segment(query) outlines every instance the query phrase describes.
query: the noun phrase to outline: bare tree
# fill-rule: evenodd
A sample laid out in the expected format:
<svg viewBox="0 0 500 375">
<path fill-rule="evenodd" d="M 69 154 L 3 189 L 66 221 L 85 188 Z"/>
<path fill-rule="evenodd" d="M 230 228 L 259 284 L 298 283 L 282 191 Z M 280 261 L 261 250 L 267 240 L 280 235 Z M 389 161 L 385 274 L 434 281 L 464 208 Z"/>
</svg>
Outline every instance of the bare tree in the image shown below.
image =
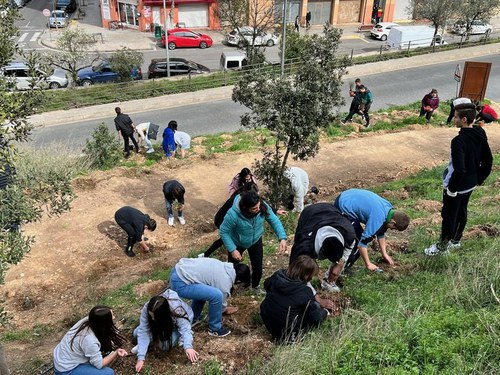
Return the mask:
<svg viewBox="0 0 500 375">
<path fill-rule="evenodd" d="M 254 45 L 258 36 L 270 30 L 274 27 L 274 14 L 275 0 L 222 0 L 218 2 L 218 14 L 222 27 L 229 31 L 234 29 L 238 29 L 240 40 L 238 47 L 245 50 L 248 58 L 249 64 L 261 63 L 265 60 L 263 47 Z M 247 40 L 242 31 L 245 26 L 249 27 L 251 31 L 251 41 Z"/>
<path fill-rule="evenodd" d="M 430 21 L 435 30 L 433 43 L 440 27 L 444 28 L 449 20 L 454 14 L 456 12 L 457 4 L 457 0 L 410 0 L 409 4 L 406 10 L 414 19 L 426 19 Z"/>
</svg>

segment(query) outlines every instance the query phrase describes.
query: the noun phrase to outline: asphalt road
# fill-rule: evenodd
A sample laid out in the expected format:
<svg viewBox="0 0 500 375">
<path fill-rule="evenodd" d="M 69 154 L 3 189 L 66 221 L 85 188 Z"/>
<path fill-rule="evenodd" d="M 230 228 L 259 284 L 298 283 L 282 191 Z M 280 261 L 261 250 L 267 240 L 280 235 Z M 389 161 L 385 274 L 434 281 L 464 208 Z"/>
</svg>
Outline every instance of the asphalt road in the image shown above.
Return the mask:
<svg viewBox="0 0 500 375">
<path fill-rule="evenodd" d="M 400 105 L 418 101 L 433 88 L 438 88 L 441 99 L 448 99 L 456 95 L 457 85 L 453 77 L 456 65 L 460 62 L 462 69 L 464 60 L 444 63 L 399 71 L 393 71 L 382 74 L 361 76 L 374 95 L 374 102 L 372 106 L 374 110 L 385 108 L 390 105 Z M 171 120 L 177 120 L 179 124 L 179 129 L 194 136 L 224 132 L 233 132 L 240 128 L 239 123 L 240 115 L 244 113 L 245 107 L 228 99 L 180 107 L 136 113 L 131 116 L 134 122 L 138 123 L 150 121 L 164 126 Z M 104 121 L 113 132 L 115 132 L 113 122 L 114 114 L 110 112 L 109 117 L 98 120 L 77 122 L 72 124 L 55 126 L 37 129 L 33 133 L 33 142 L 29 144 L 35 147 L 53 147 L 49 144 L 67 145 L 73 149 L 81 149 L 87 139 L 96 125 Z M 500 65 L 493 63 L 491 71 L 486 96 L 495 102 L 500 102 Z M 477 59 L 478 61 L 491 62 L 500 61 L 500 54 Z M 347 111 L 347 105 L 343 105 L 341 111 Z M 347 82 L 343 91 L 347 93 Z M 122 107 L 126 114 L 126 104 Z"/>
</svg>

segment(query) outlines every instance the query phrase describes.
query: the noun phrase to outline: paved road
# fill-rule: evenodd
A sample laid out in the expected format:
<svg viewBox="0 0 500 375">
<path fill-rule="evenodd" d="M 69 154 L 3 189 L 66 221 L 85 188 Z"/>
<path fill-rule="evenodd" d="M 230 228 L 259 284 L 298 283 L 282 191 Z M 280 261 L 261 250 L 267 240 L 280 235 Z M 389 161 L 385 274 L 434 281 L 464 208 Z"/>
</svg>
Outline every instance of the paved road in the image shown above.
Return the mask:
<svg viewBox="0 0 500 375">
<path fill-rule="evenodd" d="M 374 103 L 372 107 L 375 110 L 392 105 L 401 105 L 420 100 L 424 94 L 429 92 L 431 88 L 438 88 L 441 99 L 448 99 L 455 95 L 456 85 L 453 76 L 457 62 L 463 65 L 462 60 L 380 74 L 362 76 L 364 81 L 372 91 L 374 95 Z M 173 108 L 136 113 L 132 116 L 135 123 L 149 121 L 163 125 L 174 119 L 179 122 L 180 129 L 187 132 L 193 136 L 223 132 L 231 132 L 239 129 L 239 116 L 246 111 L 244 107 L 227 99 Z M 96 125 L 103 121 L 108 124 L 109 128 L 114 132 L 113 121 L 114 116 L 111 112 L 109 117 L 92 121 L 86 121 L 38 129 L 34 131 L 32 146 L 37 147 L 49 146 L 53 142 L 66 145 L 74 149 L 80 149 Z M 500 64 L 493 64 L 486 96 L 495 101 L 500 103 Z M 500 61 L 500 54 L 476 59 L 480 61 Z M 345 112 L 347 108 L 345 104 L 341 109 Z M 346 84 L 343 92 L 347 92 Z M 127 112 L 125 104 L 123 110 Z"/>
</svg>

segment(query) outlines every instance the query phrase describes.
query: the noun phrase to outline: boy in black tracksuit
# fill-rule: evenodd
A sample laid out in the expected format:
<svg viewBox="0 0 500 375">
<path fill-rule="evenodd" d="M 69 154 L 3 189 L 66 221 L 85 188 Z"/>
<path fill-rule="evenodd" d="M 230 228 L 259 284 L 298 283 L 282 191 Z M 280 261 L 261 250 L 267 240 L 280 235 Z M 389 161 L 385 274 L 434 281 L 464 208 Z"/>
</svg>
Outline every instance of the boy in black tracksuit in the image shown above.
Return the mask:
<svg viewBox="0 0 500 375">
<path fill-rule="evenodd" d="M 441 214 L 442 218 L 442 225 L 440 241 L 425 250 L 425 254 L 429 256 L 437 255 L 441 252 L 446 252 L 450 249 L 460 247 L 460 242 L 467 220 L 467 208 L 470 196 L 475 188 L 483 183 L 491 172 L 493 159 L 485 131 L 480 127 L 472 127 L 476 114 L 474 104 L 461 104 L 455 107 L 454 124 L 460 129 L 459 134 L 451 141 L 451 156 L 448 166 L 443 175 L 443 205 Z"/>
<path fill-rule="evenodd" d="M 322 281 L 322 288 L 334 292 L 340 291 L 335 283 L 342 269 L 344 263 L 349 256 L 356 242 L 356 236 L 354 228 L 352 224 L 339 210 L 329 203 L 318 203 L 309 206 L 304 209 L 300 215 L 295 233 L 294 242 L 290 256 L 290 264 L 300 255 L 307 255 L 314 259 L 329 259 L 333 266 L 330 267 Z"/>
<path fill-rule="evenodd" d="M 137 209 L 129 206 L 125 206 L 116 211 L 115 216 L 115 220 L 120 227 L 128 234 L 128 241 L 124 252 L 130 257 L 134 257 L 133 247 L 137 241 L 145 252 L 150 250 L 145 241 L 147 240 L 144 236 L 144 230 L 147 229 L 153 232 L 156 228 L 156 221 L 148 215 L 143 213 Z"/>
<path fill-rule="evenodd" d="M 301 255 L 286 269 L 278 270 L 270 277 L 265 280 L 264 287 L 267 293 L 260 307 L 260 314 L 267 329 L 276 340 L 287 343 L 295 342 L 299 334 L 319 325 L 330 313 L 315 300 L 315 290 L 310 286 L 309 282 L 318 271 L 318 267 L 316 261 L 306 255 Z"/>
</svg>

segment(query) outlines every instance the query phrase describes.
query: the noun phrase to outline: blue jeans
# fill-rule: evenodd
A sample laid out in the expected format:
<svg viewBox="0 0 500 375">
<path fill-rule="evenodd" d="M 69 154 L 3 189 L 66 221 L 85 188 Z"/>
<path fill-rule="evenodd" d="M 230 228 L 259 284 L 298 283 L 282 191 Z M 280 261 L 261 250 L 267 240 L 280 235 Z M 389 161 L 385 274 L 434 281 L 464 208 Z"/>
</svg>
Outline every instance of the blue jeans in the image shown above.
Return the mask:
<svg viewBox="0 0 500 375">
<path fill-rule="evenodd" d="M 180 297 L 193 300 L 191 306 L 194 316 L 193 321 L 196 321 L 200 316 L 206 300 L 209 304 L 208 309 L 208 326 L 213 331 L 219 331 L 222 327 L 222 317 L 224 296 L 220 290 L 211 286 L 203 284 L 187 284 L 179 278 L 179 277 L 174 267 L 170 275 L 170 285 L 171 289 L 178 293 Z"/>
<path fill-rule="evenodd" d="M 167 217 L 169 218 L 173 218 L 174 216 L 172 207 L 173 201 L 172 203 L 167 200 L 165 200 L 167 213 Z M 179 218 L 183 216 L 183 214 L 182 210 L 179 210 L 178 212 L 178 216 Z"/>
<path fill-rule="evenodd" d="M 103 367 L 102 369 L 98 369 L 89 363 L 85 363 L 79 365 L 70 371 L 66 371 L 62 372 L 58 371 L 54 368 L 54 374 L 57 375 L 114 375 L 114 370 L 109 367 Z"/>
<path fill-rule="evenodd" d="M 171 347 L 169 341 L 159 341 L 159 348 L 164 351 L 168 351 L 177 344 L 178 341 L 180 337 L 180 334 L 177 329 L 174 328 L 171 338 Z M 133 335 L 136 339 L 138 336 L 138 332 L 139 326 L 135 328 L 133 332 Z"/>
</svg>

